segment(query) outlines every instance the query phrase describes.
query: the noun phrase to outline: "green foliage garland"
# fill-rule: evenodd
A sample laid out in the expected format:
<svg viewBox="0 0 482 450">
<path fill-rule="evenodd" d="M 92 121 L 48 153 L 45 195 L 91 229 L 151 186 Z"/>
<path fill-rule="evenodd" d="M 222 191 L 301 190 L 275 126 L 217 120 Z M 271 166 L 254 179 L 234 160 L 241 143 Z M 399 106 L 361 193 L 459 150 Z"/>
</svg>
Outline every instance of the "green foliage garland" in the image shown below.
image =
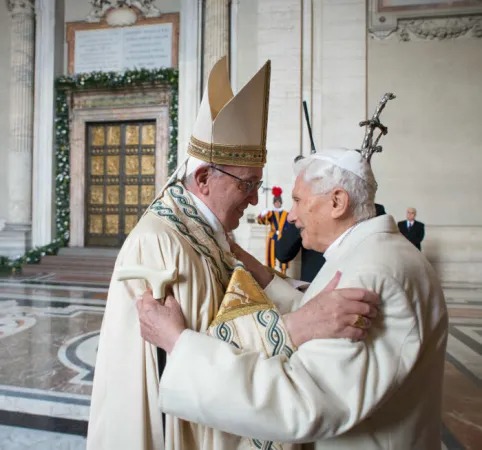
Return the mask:
<svg viewBox="0 0 482 450">
<path fill-rule="evenodd" d="M 74 91 L 86 89 L 122 89 L 135 86 L 143 86 L 168 85 L 171 90 L 170 115 L 170 141 L 168 159 L 168 170 L 170 175 L 177 166 L 178 111 L 178 69 L 165 68 L 152 70 L 142 69 L 123 72 L 97 72 L 57 77 L 55 84 L 56 89 L 55 150 L 56 172 L 55 176 L 56 208 L 56 237 L 50 244 L 40 247 L 34 247 L 23 255 L 15 258 L 0 257 L 0 269 L 16 272 L 25 264 L 38 263 L 43 255 L 56 255 L 58 250 L 68 244 L 70 236 L 70 172 L 69 111 L 67 94 Z"/>
</svg>

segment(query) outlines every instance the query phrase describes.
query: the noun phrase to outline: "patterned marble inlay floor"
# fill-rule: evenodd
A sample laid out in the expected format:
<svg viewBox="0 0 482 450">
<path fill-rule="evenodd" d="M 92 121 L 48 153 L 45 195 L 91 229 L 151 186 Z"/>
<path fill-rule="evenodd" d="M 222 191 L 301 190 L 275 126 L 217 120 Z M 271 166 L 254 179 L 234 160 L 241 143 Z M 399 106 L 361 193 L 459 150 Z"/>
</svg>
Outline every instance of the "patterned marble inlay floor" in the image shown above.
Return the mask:
<svg viewBox="0 0 482 450">
<path fill-rule="evenodd" d="M 0 284 L 0 358 L 1 364 L 0 387 L 0 423 L 85 435 L 87 424 L 98 337 L 107 295 L 107 287 L 75 286 L 40 284 L 42 280 L 30 280 L 18 281 L 3 280 Z"/>
<path fill-rule="evenodd" d="M 85 439 L 84 437 L 58 433 L 0 425 L 0 450 L 85 450 Z"/>
<path fill-rule="evenodd" d="M 22 280 L 0 280 L 0 425 L 0 450 L 84 449 L 93 373 L 99 332 L 107 294 L 107 285 L 92 282 L 68 284 L 39 277 Z M 445 377 L 442 441 L 444 450 L 478 450 L 482 441 L 482 290 L 446 289 L 446 296 L 450 314 L 450 334 L 448 344 Z"/>
<path fill-rule="evenodd" d="M 446 428 L 452 434 L 446 444 L 449 449 L 457 449 L 475 450 L 481 448 L 482 436 L 482 291 L 477 289 L 470 290 L 452 289 L 446 289 L 445 293 L 450 316 L 450 332 L 448 341 L 445 374 L 445 382 L 443 412 L 443 418 Z"/>
</svg>

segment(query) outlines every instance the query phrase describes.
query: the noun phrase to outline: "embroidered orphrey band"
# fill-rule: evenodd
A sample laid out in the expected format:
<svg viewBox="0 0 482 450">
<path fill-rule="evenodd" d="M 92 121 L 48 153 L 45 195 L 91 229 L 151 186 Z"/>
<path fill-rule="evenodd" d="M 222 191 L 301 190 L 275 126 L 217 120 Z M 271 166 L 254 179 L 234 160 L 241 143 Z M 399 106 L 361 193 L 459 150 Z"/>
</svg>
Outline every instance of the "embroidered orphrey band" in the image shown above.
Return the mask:
<svg viewBox="0 0 482 450">
<path fill-rule="evenodd" d="M 261 146 L 255 145 L 244 145 L 212 144 L 201 141 L 192 136 L 188 145 L 188 154 L 203 161 L 218 164 L 241 166 L 262 167 L 266 164 L 266 149 Z"/>
</svg>

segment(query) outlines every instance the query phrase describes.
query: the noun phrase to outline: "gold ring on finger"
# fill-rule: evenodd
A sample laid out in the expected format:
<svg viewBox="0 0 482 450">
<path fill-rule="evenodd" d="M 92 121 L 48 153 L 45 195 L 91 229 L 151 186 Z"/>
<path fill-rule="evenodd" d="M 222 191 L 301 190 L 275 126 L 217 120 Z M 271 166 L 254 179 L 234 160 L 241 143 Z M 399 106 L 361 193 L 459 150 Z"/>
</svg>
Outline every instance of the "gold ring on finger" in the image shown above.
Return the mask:
<svg viewBox="0 0 482 450">
<path fill-rule="evenodd" d="M 364 329 L 366 328 L 366 321 L 364 317 L 360 315 L 357 315 L 356 321 L 354 322 L 353 327 Z"/>
</svg>

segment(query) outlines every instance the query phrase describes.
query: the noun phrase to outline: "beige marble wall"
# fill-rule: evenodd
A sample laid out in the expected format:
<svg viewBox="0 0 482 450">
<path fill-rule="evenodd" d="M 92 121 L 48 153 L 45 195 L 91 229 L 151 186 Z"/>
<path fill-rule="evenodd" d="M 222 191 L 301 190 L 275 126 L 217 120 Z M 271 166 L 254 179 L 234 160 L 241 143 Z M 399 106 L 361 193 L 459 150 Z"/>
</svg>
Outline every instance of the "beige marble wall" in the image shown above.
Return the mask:
<svg viewBox="0 0 482 450">
<path fill-rule="evenodd" d="M 258 0 L 250 2 L 238 2 L 236 24 L 237 34 L 232 36 L 236 43 L 236 89 L 240 89 L 267 59 L 272 59 L 271 93 L 268 129 L 268 162 L 265 172 L 267 186 L 280 185 L 285 193 L 285 208 L 291 207 L 290 194 L 292 185 L 291 166 L 293 159 L 302 151 L 306 155 L 310 150 L 310 142 L 302 112 L 302 101 L 306 100 L 309 108 L 316 147 L 361 145 L 363 133 L 357 123 L 365 118 L 366 102 L 366 13 L 364 0 L 302 0 Z M 271 205 L 271 196 L 262 196 L 258 207 L 249 209 L 252 213 Z"/>
<path fill-rule="evenodd" d="M 389 128 L 389 133 L 384 140 L 384 152 L 374 158 L 373 164 L 380 185 L 378 198 L 398 217 L 403 218 L 406 207 L 412 205 L 417 207 L 420 219 L 430 225 L 451 225 L 455 226 L 482 225 L 482 211 L 479 192 L 482 188 L 480 169 L 482 165 L 482 129 L 481 125 L 482 109 L 482 39 L 464 39 L 445 41 L 423 41 L 403 42 L 394 39 L 386 41 L 371 40 L 369 44 L 368 63 L 368 89 L 370 109 L 374 108 L 379 96 L 386 91 L 393 91 L 398 97 L 387 106 L 383 118 Z"/>
<path fill-rule="evenodd" d="M 237 91 L 245 84 L 267 60 L 271 59 L 271 83 L 267 141 L 268 161 L 264 173 L 265 186 L 281 186 L 284 192 L 283 197 L 286 207 L 290 207 L 290 192 L 292 184 L 291 163 L 300 150 L 301 140 L 301 113 L 302 43 L 301 39 L 302 27 L 302 2 L 295 0 L 260 0 L 251 2 L 240 2 L 238 13 L 238 35 L 231 38 L 237 39 Z M 270 192 L 260 195 L 259 205 L 249 208 L 249 214 L 257 214 L 264 209 L 272 206 L 272 196 Z"/>
<path fill-rule="evenodd" d="M 428 225 L 426 228 L 426 238 L 422 246 L 423 252 L 432 263 L 442 280 L 444 287 L 482 287 L 482 226 L 438 226 Z"/>
<path fill-rule="evenodd" d="M 446 285 L 476 283 L 482 281 L 482 210 L 479 199 L 482 186 L 480 179 L 482 130 L 480 123 L 482 111 L 482 40 L 473 34 L 454 40 L 400 42 L 396 35 L 384 41 L 367 39 L 365 1 L 361 0 L 278 1 L 260 0 L 249 4 L 240 2 L 237 18 L 237 68 L 238 89 L 265 59 L 271 58 L 273 63 L 272 83 L 268 134 L 269 154 L 265 176 L 269 186 L 279 184 L 288 195 L 291 187 L 290 165 L 293 157 L 302 149 L 306 153 L 306 135 L 299 108 L 303 98 L 309 102 L 316 148 L 332 146 L 360 146 L 364 132 L 358 125 L 359 121 L 371 115 L 381 96 L 390 90 L 398 96 L 384 111 L 382 119 L 389 128 L 389 134 L 383 141 L 384 153 L 374 158 L 373 165 L 380 186 L 377 198 L 397 220 L 403 220 L 407 206 L 416 206 L 419 212 L 418 218 L 428 226 L 424 252 L 433 263 Z M 250 236 L 249 246 L 262 258 L 262 231 L 250 232 L 248 225 L 237 233 Z M 257 213 L 270 204 L 270 196 L 262 196 L 258 206 L 250 208 L 250 213 Z M 290 208 L 289 199 L 285 195 L 285 207 Z"/>
<path fill-rule="evenodd" d="M 238 1 L 237 8 L 235 31 L 236 33 L 231 36 L 231 40 L 236 42 L 236 52 L 233 56 L 236 60 L 236 69 L 235 82 L 232 86 L 236 93 L 252 76 L 256 72 L 258 64 L 258 22 L 259 18 L 257 13 L 256 2 Z"/>
<path fill-rule="evenodd" d="M 366 11 L 365 0 L 322 0 L 314 2 L 313 16 L 313 65 L 313 128 L 317 149 L 335 146 L 360 147 L 364 133 L 357 124 L 365 118 L 366 110 Z"/>
<path fill-rule="evenodd" d="M 264 174 L 267 187 L 281 186 L 284 192 L 283 196 L 285 209 L 291 209 L 291 191 L 294 180 L 291 170 L 293 159 L 302 152 L 307 155 L 310 150 L 309 138 L 302 112 L 302 101 L 306 100 L 309 108 L 316 148 L 333 145 L 342 146 L 356 146 L 362 144 L 363 132 L 357 123 L 365 118 L 366 98 L 366 19 L 364 0 L 258 0 L 251 2 L 239 2 L 237 14 L 237 35 L 231 37 L 236 40 L 237 57 L 237 90 L 241 87 L 268 58 L 272 60 L 272 72 L 267 144 L 268 148 L 268 161 Z M 264 236 L 262 231 L 251 232 L 247 223 L 237 234 L 241 237 L 245 232 L 250 238 L 249 244 L 263 261 Z M 272 193 L 260 194 L 259 205 L 249 208 L 248 214 L 257 214 L 267 207 L 272 207 Z"/>
<path fill-rule="evenodd" d="M 379 184 L 378 200 L 400 221 L 404 218 L 406 206 L 415 206 L 418 211 L 418 218 L 427 225 L 426 243 L 423 250 L 436 267 L 445 283 L 482 283 L 482 211 L 480 197 L 482 186 L 480 171 L 482 164 L 482 76 L 482 38 L 464 38 L 442 41 L 413 40 L 409 42 L 400 42 L 394 37 L 384 41 L 370 40 L 368 46 L 368 98 L 371 111 L 383 92 L 392 91 L 398 96 L 386 109 L 382 118 L 390 130 L 384 141 L 384 152 L 373 159 L 373 165 Z"/>
</svg>

